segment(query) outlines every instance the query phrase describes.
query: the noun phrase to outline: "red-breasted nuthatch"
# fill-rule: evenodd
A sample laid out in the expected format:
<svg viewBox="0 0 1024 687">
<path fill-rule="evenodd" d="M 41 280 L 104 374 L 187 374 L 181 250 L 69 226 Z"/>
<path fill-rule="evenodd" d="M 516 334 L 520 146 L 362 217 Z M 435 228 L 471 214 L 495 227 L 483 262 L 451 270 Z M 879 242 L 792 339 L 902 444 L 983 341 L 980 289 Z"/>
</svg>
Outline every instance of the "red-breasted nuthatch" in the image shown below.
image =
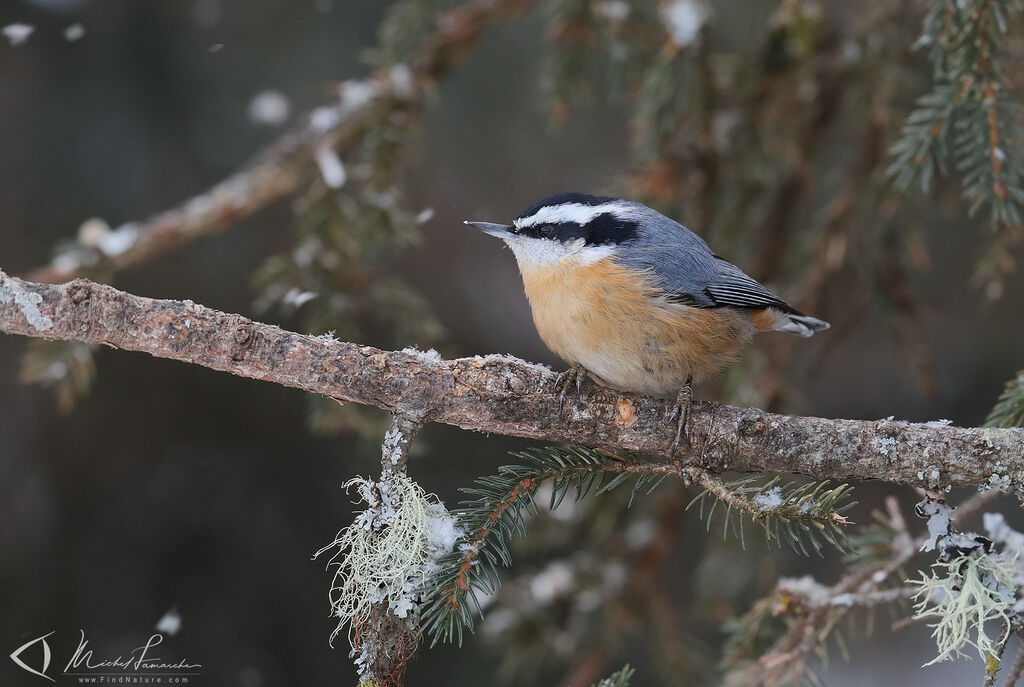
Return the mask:
<svg viewBox="0 0 1024 687">
<path fill-rule="evenodd" d="M 546 345 L 572 367 L 558 379 L 562 398 L 573 383 L 579 391 L 586 374 L 610 388 L 656 396 L 676 395 L 675 417 L 678 422 L 673 452 L 686 432 L 694 381 L 704 381 L 735 360 L 756 331 L 781 331 L 807 338 L 830 324 L 799 312 L 734 265 L 713 253 L 704 241 L 677 222 L 638 202 L 573 193 L 550 196 L 529 207 L 510 224 L 466 221 L 470 225 L 507 243 L 516 257 L 538 333 Z"/>
</svg>

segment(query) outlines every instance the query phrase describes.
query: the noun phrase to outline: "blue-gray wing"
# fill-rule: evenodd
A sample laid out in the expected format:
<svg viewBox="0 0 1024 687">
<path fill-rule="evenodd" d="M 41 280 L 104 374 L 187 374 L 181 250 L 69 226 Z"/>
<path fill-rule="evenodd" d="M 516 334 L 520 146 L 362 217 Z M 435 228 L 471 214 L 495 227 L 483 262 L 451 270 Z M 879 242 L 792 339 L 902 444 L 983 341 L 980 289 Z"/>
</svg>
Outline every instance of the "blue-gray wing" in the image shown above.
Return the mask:
<svg viewBox="0 0 1024 687">
<path fill-rule="evenodd" d="M 678 223 L 648 208 L 643 208 L 650 213 L 645 219 L 646 231 L 634 241 L 622 247 L 619 259 L 629 267 L 647 272 L 655 285 L 665 291 L 673 299 L 703 308 L 732 307 L 752 309 L 775 308 L 787 313 L 800 314 L 773 293 L 734 265 L 714 254 L 703 240 Z"/>
<path fill-rule="evenodd" d="M 705 292 L 716 305 L 756 309 L 771 307 L 788 313 L 801 314 L 758 282 L 744 273 L 739 268 L 718 256 L 713 257 L 718 263 L 717 276 L 705 286 Z"/>
</svg>

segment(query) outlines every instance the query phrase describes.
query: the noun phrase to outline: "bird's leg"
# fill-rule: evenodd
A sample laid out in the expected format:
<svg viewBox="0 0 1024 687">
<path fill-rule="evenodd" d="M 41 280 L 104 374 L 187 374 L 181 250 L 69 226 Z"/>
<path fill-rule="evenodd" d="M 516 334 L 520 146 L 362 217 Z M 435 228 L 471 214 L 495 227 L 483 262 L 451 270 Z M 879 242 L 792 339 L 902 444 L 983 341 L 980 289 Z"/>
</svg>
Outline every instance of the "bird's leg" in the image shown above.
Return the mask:
<svg viewBox="0 0 1024 687">
<path fill-rule="evenodd" d="M 674 441 L 672 445 L 671 454 L 674 456 L 679 447 L 681 440 L 685 439 L 685 444 L 690 445 L 688 430 L 688 426 L 692 402 L 692 376 L 689 376 L 685 385 L 678 395 L 670 419 L 678 419 Z"/>
<path fill-rule="evenodd" d="M 574 363 L 569 369 L 559 374 L 555 383 L 555 390 L 559 392 L 559 404 L 560 410 L 563 408 L 566 395 L 570 388 L 575 384 L 577 397 L 581 396 L 581 390 L 582 384 L 588 373 L 585 367 L 578 363 Z"/>
</svg>

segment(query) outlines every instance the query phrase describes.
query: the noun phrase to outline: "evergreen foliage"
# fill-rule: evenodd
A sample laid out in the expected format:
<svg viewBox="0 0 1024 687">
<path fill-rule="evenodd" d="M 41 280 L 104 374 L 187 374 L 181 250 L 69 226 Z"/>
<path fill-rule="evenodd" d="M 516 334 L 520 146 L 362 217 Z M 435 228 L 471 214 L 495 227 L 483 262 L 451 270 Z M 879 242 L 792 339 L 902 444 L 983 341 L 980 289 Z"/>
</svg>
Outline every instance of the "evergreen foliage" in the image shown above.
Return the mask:
<svg viewBox="0 0 1024 687">
<path fill-rule="evenodd" d="M 842 526 L 850 523 L 840 514 L 855 504 L 845 501 L 851 490 L 845 485 L 829 489 L 824 483 L 778 485 L 778 478 L 758 487 L 749 478 L 725 484 L 698 470 L 645 462 L 639 458 L 578 447 L 549 447 L 512 454 L 524 464 L 502 466 L 496 475 L 479 478 L 475 486 L 462 491 L 477 498 L 462 503 L 456 513 L 460 530 L 468 534 L 458 550 L 438 561 L 440 571 L 430 584 L 431 590 L 427 592 L 422 627 L 437 640 L 462 642 L 463 630 L 474 628 L 474 615 L 482 614 L 478 594 L 494 594 L 500 584 L 499 565 L 510 566 L 512 558 L 509 546 L 515 535 L 525 536 L 528 512 L 536 507 L 533 499 L 540 485 L 549 480 L 553 484 L 548 508 L 554 510 L 570 492 L 577 501 L 592 493 L 603 494 L 631 480 L 633 499 L 641 492 L 650 493 L 666 476 L 699 480 L 703 490 L 690 504 L 701 502 L 702 518 L 704 496 L 711 495 L 715 499 L 707 514 L 708 524 L 719 502 L 725 509 L 725 534 L 731 528 L 742 541 L 741 515 L 752 518 L 763 530 L 769 543 L 787 542 L 793 549 L 806 554 L 811 550 L 820 553 L 822 540 L 844 549 Z"/>
<path fill-rule="evenodd" d="M 730 483 L 711 482 L 688 504 L 687 509 L 698 503 L 700 516 L 710 530 L 713 515 L 720 506 L 724 509 L 722 530 L 724 538 L 731 531 L 745 549 L 743 516 L 747 516 L 763 529 L 768 546 L 785 544 L 803 555 L 808 555 L 812 551 L 820 556 L 823 541 L 842 551 L 850 550 L 843 527 L 851 523 L 842 515 L 857 504 L 846 500 L 853 490 L 846 483 L 830 489 L 827 482 L 798 484 L 791 481 L 780 485 L 781 478 L 776 477 L 764 484 L 757 484 L 758 477 L 749 477 Z M 714 497 L 706 515 L 704 511 L 706 497 L 710 494 Z"/>
<path fill-rule="evenodd" d="M 629 687 L 631 678 L 636 671 L 627 664 L 620 670 L 592 685 L 592 687 Z"/>
<path fill-rule="evenodd" d="M 276 310 L 299 318 L 308 332 L 329 332 L 346 341 L 362 341 L 377 337 L 382 345 L 398 349 L 414 342 L 425 348 L 439 344 L 445 332 L 421 295 L 385 266 L 395 254 L 420 244 L 422 223 L 432 217 L 432 210 L 411 210 L 406 190 L 409 149 L 419 136 L 417 112 L 407 102 L 386 101 L 377 116 L 358 129 L 353 141 L 338 159 L 346 171 L 343 184 L 334 187 L 322 178 L 315 178 L 295 206 L 296 245 L 267 259 L 253 277 L 257 290 L 256 311 Z M 365 55 L 366 62 L 378 68 L 398 70 L 413 89 L 411 66 L 435 30 L 438 15 L 458 3 L 447 0 L 417 0 L 392 4 L 380 26 L 378 46 Z M 312 399 L 309 418 L 313 429 L 328 433 L 356 432 L 368 437 L 383 433 L 386 423 L 376 411 L 355 405 L 342 406 L 328 399 Z"/>
<path fill-rule="evenodd" d="M 409 63 L 417 58 L 424 46 L 425 41 L 432 37 L 440 13 L 459 4 L 456 0 L 414 0 L 392 3 L 378 29 L 378 45 L 366 53 L 365 59 L 372 66 L 387 67 L 400 63 Z"/>
<path fill-rule="evenodd" d="M 934 82 L 933 89 L 918 100 L 916 109 L 909 114 L 899 139 L 892 147 L 893 162 L 888 170 L 897 187 L 905 191 L 918 179 L 926 191 L 937 173 L 944 174 L 954 167 L 961 175 L 962 194 L 971 216 L 985 208 L 999 246 L 1015 239 L 1021 225 L 1024 195 L 1024 109 L 1008 75 L 1015 60 L 1007 55 L 1008 32 L 1011 26 L 1019 26 L 1022 0 L 975 0 L 971 2 L 931 1 L 917 46 L 928 47 Z M 983 276 L 1012 269 L 1012 262 L 997 249 L 979 266 Z"/>
<path fill-rule="evenodd" d="M 531 449 L 514 455 L 524 464 L 502 466 L 496 475 L 478 478 L 475 487 L 465 488 L 463 492 L 477 498 L 462 502 L 456 513 L 460 529 L 468 534 L 458 550 L 439 561 L 440 572 L 431 583 L 432 591 L 427 593 L 422 626 L 435 640 L 457 641 L 461 644 L 464 628 L 473 631 L 475 614 L 481 615 L 478 593 L 493 594 L 501 583 L 497 565 L 509 566 L 512 559 L 509 545 L 515 535 L 525 535 L 528 510 L 535 507 L 534 495 L 543 482 L 552 481 L 552 490 L 549 508 L 555 509 L 571 491 L 577 501 L 592 492 L 602 493 L 619 485 L 626 479 L 634 477 L 634 492 L 648 485 L 652 488 L 669 473 L 665 469 L 657 474 L 629 473 L 621 470 L 631 465 L 628 459 L 581 448 L 553 448 Z M 610 480 L 605 478 L 619 470 Z"/>
<path fill-rule="evenodd" d="M 985 421 L 985 427 L 1024 427 L 1024 370 L 1021 370 L 1014 379 L 1008 381 L 996 404 L 990 412 Z"/>
</svg>

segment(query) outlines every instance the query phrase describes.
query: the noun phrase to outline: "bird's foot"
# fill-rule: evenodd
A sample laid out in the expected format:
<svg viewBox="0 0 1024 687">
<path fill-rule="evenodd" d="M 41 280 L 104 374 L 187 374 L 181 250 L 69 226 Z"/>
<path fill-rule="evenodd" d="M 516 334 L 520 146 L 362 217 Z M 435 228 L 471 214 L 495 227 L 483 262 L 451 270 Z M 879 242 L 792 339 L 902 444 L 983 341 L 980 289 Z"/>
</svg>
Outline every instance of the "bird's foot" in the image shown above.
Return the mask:
<svg viewBox="0 0 1024 687">
<path fill-rule="evenodd" d="M 683 388 L 678 395 L 672 412 L 670 416 L 670 420 L 677 420 L 676 433 L 671 449 L 671 455 L 674 456 L 683 441 L 688 447 L 690 443 L 688 428 L 692 403 L 692 376 Z"/>
<path fill-rule="evenodd" d="M 555 383 L 555 389 L 559 394 L 559 407 L 560 411 L 563 409 L 566 396 L 570 389 L 575 386 L 577 397 L 582 397 L 582 385 L 588 373 L 585 367 L 579 363 L 575 363 L 567 370 L 559 374 Z"/>
</svg>

